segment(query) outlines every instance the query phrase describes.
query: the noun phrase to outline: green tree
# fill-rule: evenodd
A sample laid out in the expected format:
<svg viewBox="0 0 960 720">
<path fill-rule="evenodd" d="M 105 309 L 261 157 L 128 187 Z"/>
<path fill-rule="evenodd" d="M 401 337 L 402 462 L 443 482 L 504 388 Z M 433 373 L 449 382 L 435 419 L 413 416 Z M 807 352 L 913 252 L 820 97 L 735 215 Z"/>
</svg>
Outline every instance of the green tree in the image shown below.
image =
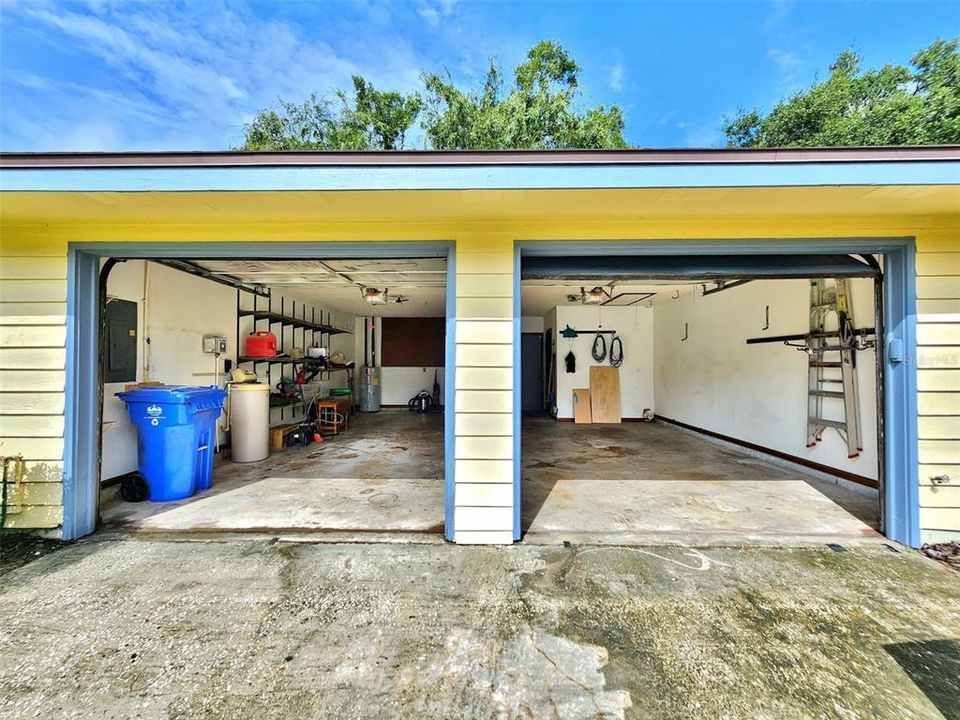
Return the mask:
<svg viewBox="0 0 960 720">
<path fill-rule="evenodd" d="M 861 70 L 859 55 L 850 50 L 843 51 L 831 66 L 829 77 L 779 103 L 766 115 L 757 110 L 742 111 L 724 126 L 729 147 L 852 146 L 952 144 L 960 141 L 960 40 L 938 40 L 912 57 L 912 67 L 887 65 L 877 70 Z"/>
<path fill-rule="evenodd" d="M 515 68 L 513 85 L 505 93 L 502 69 L 492 59 L 482 87 L 478 92 L 466 92 L 455 86 L 448 76 L 433 73 L 424 75 L 427 97 L 423 126 L 430 145 L 437 149 L 535 149 L 558 148 L 622 148 L 628 146 L 623 136 L 624 120 L 621 108 L 598 106 L 580 112 L 573 106 L 578 94 L 578 74 L 581 68 L 560 45 L 551 41 L 542 41 L 528 51 L 526 60 Z"/>
<path fill-rule="evenodd" d="M 449 78 L 434 73 L 423 75 L 427 98 L 426 104 L 418 93 L 407 94 L 377 90 L 362 77 L 353 76 L 353 94 L 338 90 L 330 101 L 314 94 L 301 104 L 279 100 L 279 107 L 262 110 L 246 127 L 242 150 L 388 150 L 402 149 L 411 128 L 421 118 L 428 146 L 441 149 L 625 148 L 623 114 L 618 106 L 598 106 L 579 111 L 574 105 L 577 98 L 579 66 L 558 43 L 544 41 L 529 49 L 526 60 L 514 70 L 514 83 L 505 91 L 501 68 L 492 60 L 481 91 L 472 94 L 458 89 Z"/>
<path fill-rule="evenodd" d="M 353 76 L 353 96 L 337 90 L 335 104 L 314 94 L 301 104 L 280 100 L 280 109 L 264 109 L 245 128 L 245 139 L 241 150 L 394 150 L 403 148 L 407 133 L 420 113 L 422 101 L 418 93 L 406 95 L 393 91 L 380 91 L 362 77 Z"/>
</svg>

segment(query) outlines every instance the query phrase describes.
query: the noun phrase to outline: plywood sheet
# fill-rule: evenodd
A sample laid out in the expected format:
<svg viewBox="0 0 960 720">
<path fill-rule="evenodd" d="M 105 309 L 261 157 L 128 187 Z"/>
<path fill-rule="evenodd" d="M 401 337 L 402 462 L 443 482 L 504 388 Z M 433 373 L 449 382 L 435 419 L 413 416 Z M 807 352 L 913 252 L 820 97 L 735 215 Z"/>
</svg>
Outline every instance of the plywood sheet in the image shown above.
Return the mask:
<svg viewBox="0 0 960 720">
<path fill-rule="evenodd" d="M 606 366 L 590 366 L 590 387 L 592 423 L 621 423 L 621 415 L 619 369 L 614 367 Z"/>
<path fill-rule="evenodd" d="M 574 420 L 575 424 L 589 424 L 592 422 L 591 399 L 590 389 L 573 389 L 573 398 Z"/>
</svg>

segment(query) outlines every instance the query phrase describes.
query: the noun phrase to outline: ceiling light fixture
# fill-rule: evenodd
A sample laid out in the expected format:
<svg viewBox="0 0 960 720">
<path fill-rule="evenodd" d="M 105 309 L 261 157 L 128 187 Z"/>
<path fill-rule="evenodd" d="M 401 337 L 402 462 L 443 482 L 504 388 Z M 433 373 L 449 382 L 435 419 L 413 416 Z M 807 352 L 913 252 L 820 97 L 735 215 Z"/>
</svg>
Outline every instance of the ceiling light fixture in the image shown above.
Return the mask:
<svg viewBox="0 0 960 720">
<path fill-rule="evenodd" d="M 584 288 L 581 288 L 581 302 L 584 304 L 599 304 L 604 299 L 605 294 L 602 288 L 598 287 L 595 287 L 587 292 Z"/>
<path fill-rule="evenodd" d="M 380 305 L 388 303 L 387 289 L 382 290 L 366 287 L 361 289 L 362 297 L 368 304 L 375 305 Z"/>
</svg>

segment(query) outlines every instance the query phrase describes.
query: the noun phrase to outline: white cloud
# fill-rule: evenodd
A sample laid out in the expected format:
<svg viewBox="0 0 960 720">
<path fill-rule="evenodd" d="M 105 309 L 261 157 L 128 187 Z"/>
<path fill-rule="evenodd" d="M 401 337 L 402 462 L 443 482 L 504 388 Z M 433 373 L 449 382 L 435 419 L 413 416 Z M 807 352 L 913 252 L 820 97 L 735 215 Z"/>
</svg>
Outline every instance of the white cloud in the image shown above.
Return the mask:
<svg viewBox="0 0 960 720">
<path fill-rule="evenodd" d="M 776 47 L 770 47 L 767 52 L 767 57 L 773 60 L 779 73 L 786 77 L 795 76 L 804 66 L 804 62 L 796 52 L 788 49 Z"/>
<path fill-rule="evenodd" d="M 777 71 L 778 79 L 778 88 L 781 94 L 792 94 L 801 88 L 801 79 L 806 63 L 797 51 L 782 47 L 769 47 L 766 56 L 772 61 Z"/>
<path fill-rule="evenodd" d="M 623 89 L 625 78 L 625 69 L 622 61 L 618 61 L 611 67 L 608 78 L 608 84 L 611 90 L 619 92 Z"/>
<path fill-rule="evenodd" d="M 432 27 L 438 27 L 440 20 L 440 13 L 435 7 L 423 6 L 418 8 L 418 12 L 428 23 Z"/>
<path fill-rule="evenodd" d="M 792 11 L 795 4 L 795 0 L 771 0 L 772 9 L 770 13 L 761 24 L 761 29 L 765 31 L 770 31 L 783 23 L 783 22 Z"/>
<path fill-rule="evenodd" d="M 435 0 L 437 1 L 423 2 L 416 8 L 418 13 L 431 27 L 435 28 L 439 26 L 442 19 L 452 15 L 456 5 L 456 0 Z"/>
<path fill-rule="evenodd" d="M 258 110 L 276 103 L 278 97 L 296 101 L 315 91 L 321 94 L 349 85 L 351 74 L 362 74 L 377 85 L 409 91 L 419 86 L 419 71 L 428 64 L 418 50 L 401 37 L 391 23 L 373 28 L 360 17 L 341 12 L 342 6 L 319 5 L 320 29 L 253 14 L 242 6 L 195 2 L 187 11 L 179 4 L 159 2 L 144 4 L 90 4 L 82 11 L 35 3 L 7 6 L 1 19 L 5 32 L 31 32 L 38 40 L 37 54 L 45 51 L 44 43 L 86 58 L 71 76 L 61 73 L 47 77 L 8 66 L 0 69 L 6 111 L 0 119 L 0 147 L 6 150 L 42 149 L 46 150 L 103 149 L 119 150 L 164 148 L 219 149 L 242 142 L 244 125 Z M 454 8 L 440 3 L 441 10 Z"/>
</svg>

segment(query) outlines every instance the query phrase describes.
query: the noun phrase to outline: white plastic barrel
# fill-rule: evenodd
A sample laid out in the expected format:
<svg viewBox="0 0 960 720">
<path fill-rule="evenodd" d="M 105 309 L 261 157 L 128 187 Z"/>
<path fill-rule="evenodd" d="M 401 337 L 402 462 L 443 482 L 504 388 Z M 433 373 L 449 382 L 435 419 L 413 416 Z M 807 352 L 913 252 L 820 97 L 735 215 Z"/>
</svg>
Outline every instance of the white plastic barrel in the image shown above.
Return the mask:
<svg viewBox="0 0 960 720">
<path fill-rule="evenodd" d="M 231 459 L 235 462 L 253 462 L 265 459 L 269 454 L 269 400 L 270 386 L 266 384 L 252 383 L 240 383 L 231 385 L 230 412 L 231 436 Z"/>
</svg>

